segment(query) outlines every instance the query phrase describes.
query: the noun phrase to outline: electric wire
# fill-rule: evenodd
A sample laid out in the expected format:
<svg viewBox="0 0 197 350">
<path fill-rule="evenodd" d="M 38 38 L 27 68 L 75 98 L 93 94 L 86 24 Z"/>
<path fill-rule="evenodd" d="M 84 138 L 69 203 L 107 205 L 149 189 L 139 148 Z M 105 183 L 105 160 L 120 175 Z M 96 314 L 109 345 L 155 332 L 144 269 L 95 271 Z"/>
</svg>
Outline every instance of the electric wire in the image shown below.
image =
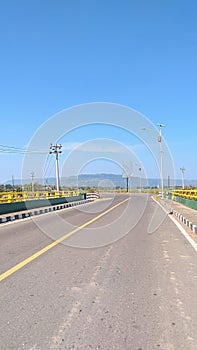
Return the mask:
<svg viewBox="0 0 197 350">
<path fill-rule="evenodd" d="M 53 170 L 54 172 L 55 166 L 55 161 L 53 157 L 48 158 L 47 160 L 49 159 L 48 163 L 46 162 L 47 164 L 44 169 L 44 171 L 43 178 L 45 179 L 49 178 L 52 172 Z"/>
<path fill-rule="evenodd" d="M 17 147 L 4 145 L 0 144 L 0 152 L 3 153 L 21 154 L 46 154 L 48 153 L 48 149 L 37 149 L 19 148 Z"/>
</svg>

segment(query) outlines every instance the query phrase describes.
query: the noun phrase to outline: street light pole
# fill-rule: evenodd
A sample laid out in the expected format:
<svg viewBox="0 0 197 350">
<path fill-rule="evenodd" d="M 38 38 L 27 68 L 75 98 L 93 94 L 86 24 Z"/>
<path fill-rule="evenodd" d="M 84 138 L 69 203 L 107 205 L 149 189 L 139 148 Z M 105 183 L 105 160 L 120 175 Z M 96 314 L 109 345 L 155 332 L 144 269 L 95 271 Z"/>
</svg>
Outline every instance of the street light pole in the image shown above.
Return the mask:
<svg viewBox="0 0 197 350">
<path fill-rule="evenodd" d="M 141 177 L 141 170 L 142 170 L 140 166 L 139 168 L 139 172 L 140 176 L 139 174 L 140 180 L 140 194 L 142 190 Z"/>
<path fill-rule="evenodd" d="M 32 192 L 34 192 L 34 172 L 33 171 L 29 174 L 31 175 L 32 183 L 31 188 L 32 186 Z"/>
<path fill-rule="evenodd" d="M 126 178 L 126 190 L 128 194 L 129 191 L 129 178 L 130 180 L 130 187 L 131 185 L 131 179 L 133 175 L 132 174 L 132 162 L 130 161 L 127 161 L 123 162 L 123 172 L 122 177 L 125 178 Z"/>
<path fill-rule="evenodd" d="M 59 145 L 56 144 L 54 145 L 51 144 L 50 147 L 51 151 L 48 153 L 53 154 L 51 153 L 55 154 L 56 164 L 56 188 L 58 192 L 60 187 L 59 184 L 59 169 L 58 154 L 63 152 L 61 150 L 62 146 L 61 144 Z"/>
<path fill-rule="evenodd" d="M 162 141 L 162 129 L 164 126 L 164 125 L 160 123 L 158 124 L 157 124 L 160 128 L 159 132 L 158 141 L 160 144 L 160 171 L 161 187 L 161 197 L 163 200 L 164 196 L 164 190 L 163 173 L 163 158 Z"/>
<path fill-rule="evenodd" d="M 142 180 L 141 173 L 142 169 L 140 165 L 141 164 L 136 163 L 134 164 L 138 167 L 139 175 L 139 191 L 141 194 L 142 186 Z M 138 186 L 137 187 L 138 189 Z"/>
<path fill-rule="evenodd" d="M 184 189 L 184 173 L 186 169 L 183 167 L 181 168 L 180 169 L 182 173 L 182 189 Z"/>
</svg>

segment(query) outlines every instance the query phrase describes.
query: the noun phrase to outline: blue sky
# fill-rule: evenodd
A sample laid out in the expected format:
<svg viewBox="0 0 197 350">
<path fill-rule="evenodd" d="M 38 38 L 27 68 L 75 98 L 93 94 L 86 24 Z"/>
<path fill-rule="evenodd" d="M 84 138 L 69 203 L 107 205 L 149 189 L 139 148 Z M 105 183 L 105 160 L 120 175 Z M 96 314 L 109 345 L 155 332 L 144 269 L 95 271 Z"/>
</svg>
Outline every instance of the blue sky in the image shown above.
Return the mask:
<svg viewBox="0 0 197 350">
<path fill-rule="evenodd" d="M 197 26 L 196 17 L 197 5 L 195 1 L 145 0 L 126 1 L 112 0 L 81 0 L 76 1 L 58 0 L 9 0 L 0 2 L 0 85 L 1 145 L 18 148 L 14 153 L 8 152 L 0 152 L 1 161 L 0 184 L 13 176 L 20 179 L 23 159 L 20 149 L 26 148 L 30 140 L 40 126 L 55 114 L 63 110 L 80 104 L 98 102 L 111 102 L 130 107 L 147 117 L 154 124 L 161 122 L 165 125 L 163 133 L 173 157 L 177 178 L 181 178 L 180 167 L 185 166 L 185 179 L 197 179 L 196 151 L 197 81 Z M 109 137 L 131 148 L 133 144 L 137 150 L 137 140 L 124 132 L 101 127 L 96 129 L 94 125 L 93 138 Z M 78 145 L 90 139 L 91 127 L 86 127 L 72 132 L 63 138 L 64 148 L 64 157 Z M 156 169 L 149 165 L 148 152 L 142 149 L 137 154 L 148 175 L 152 177 L 159 175 Z M 87 171 L 103 172 L 118 171 L 114 164 L 110 169 L 110 162 L 99 162 Z"/>
</svg>

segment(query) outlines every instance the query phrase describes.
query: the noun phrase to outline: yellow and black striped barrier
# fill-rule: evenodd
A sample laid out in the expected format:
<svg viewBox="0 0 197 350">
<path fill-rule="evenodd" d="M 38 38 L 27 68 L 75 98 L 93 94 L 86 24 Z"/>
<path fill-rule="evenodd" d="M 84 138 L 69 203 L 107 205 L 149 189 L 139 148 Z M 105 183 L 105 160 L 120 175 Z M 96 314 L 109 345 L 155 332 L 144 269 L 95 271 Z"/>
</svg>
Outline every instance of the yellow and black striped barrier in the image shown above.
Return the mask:
<svg viewBox="0 0 197 350">
<path fill-rule="evenodd" d="M 197 200 L 197 189 L 182 189 L 180 190 L 173 190 L 172 193 L 172 200 L 174 195 L 175 196 L 181 197 L 187 199 Z"/>
<path fill-rule="evenodd" d="M 35 200 L 48 199 L 55 198 L 68 197 L 77 196 L 79 195 L 79 191 L 38 191 L 32 192 L 28 191 L 24 191 L 22 192 L 0 192 L 0 204 L 3 203 L 9 203 L 25 201 L 31 200 Z"/>
<path fill-rule="evenodd" d="M 195 210 L 197 210 L 197 189 L 179 189 L 175 190 L 172 190 L 171 194 L 170 192 L 169 194 L 169 198 L 172 199 L 172 200 L 182 204 Z"/>
</svg>

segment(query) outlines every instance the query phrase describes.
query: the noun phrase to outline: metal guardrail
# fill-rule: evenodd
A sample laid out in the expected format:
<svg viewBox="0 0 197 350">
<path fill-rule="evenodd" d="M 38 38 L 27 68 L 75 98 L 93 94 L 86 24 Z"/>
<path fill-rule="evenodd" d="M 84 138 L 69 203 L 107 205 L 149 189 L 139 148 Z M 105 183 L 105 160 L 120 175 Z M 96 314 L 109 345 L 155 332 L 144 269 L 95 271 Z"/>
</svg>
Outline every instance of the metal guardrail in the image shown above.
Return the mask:
<svg viewBox="0 0 197 350">
<path fill-rule="evenodd" d="M 3 203 L 8 203 L 25 201 L 30 200 L 37 200 L 55 198 L 68 197 L 77 196 L 79 195 L 79 191 L 38 191 L 32 192 L 26 191 L 28 192 L 0 192 L 0 204 Z"/>
<path fill-rule="evenodd" d="M 197 200 L 197 192 L 196 188 L 195 190 L 191 190 L 185 189 L 186 190 L 181 189 L 183 190 L 173 190 L 172 192 L 172 196 L 176 196 L 181 197 L 187 199 Z"/>
<path fill-rule="evenodd" d="M 99 199 L 100 198 L 100 194 L 97 192 L 93 192 L 95 193 L 86 193 L 86 199 Z"/>
</svg>

